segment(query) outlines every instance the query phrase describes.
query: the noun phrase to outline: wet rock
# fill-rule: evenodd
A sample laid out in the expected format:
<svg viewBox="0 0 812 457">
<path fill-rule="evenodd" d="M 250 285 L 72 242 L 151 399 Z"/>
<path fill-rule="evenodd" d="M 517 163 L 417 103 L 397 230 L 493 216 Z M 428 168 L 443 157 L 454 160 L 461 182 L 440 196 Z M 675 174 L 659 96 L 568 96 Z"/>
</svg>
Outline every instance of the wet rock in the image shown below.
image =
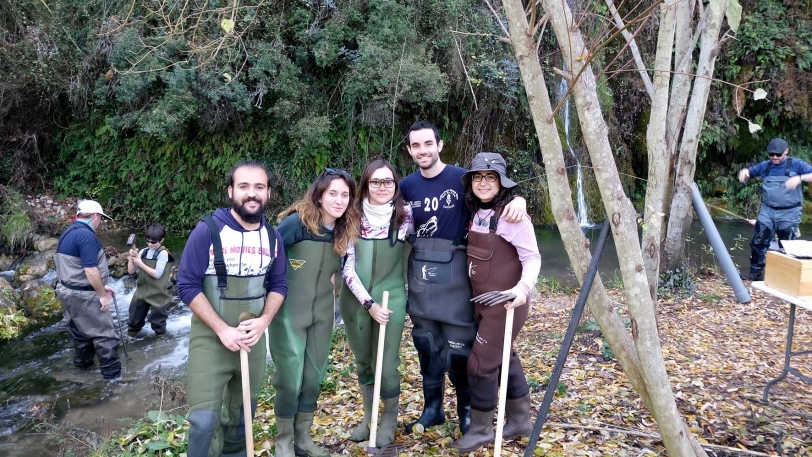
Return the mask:
<svg viewBox="0 0 812 457">
<path fill-rule="evenodd" d="M 25 258 L 20 266 L 15 273 L 15 280 L 19 285 L 26 281 L 20 278 L 23 276 L 29 276 L 34 279 L 42 278 L 49 270 L 55 268 L 54 257 L 55 251 L 48 251 L 46 252 L 33 252 L 27 256 Z"/>
<path fill-rule="evenodd" d="M 13 257 L 5 255 L 0 255 L 0 271 L 5 271 L 10 269 L 12 264 L 17 260 Z"/>
<path fill-rule="evenodd" d="M 15 273 L 13 270 L 8 270 L 6 271 L 0 271 L 0 277 L 8 282 L 13 282 Z"/>
<path fill-rule="evenodd" d="M 22 286 L 20 294 L 22 303 L 27 315 L 36 320 L 49 320 L 63 315 L 63 308 L 61 303 L 57 297 L 53 288 L 39 280 L 34 279 L 27 282 Z"/>
<path fill-rule="evenodd" d="M 0 313 L 5 312 L 9 310 L 13 312 L 17 310 L 17 305 L 20 300 L 20 296 L 6 279 L 0 278 Z"/>
<path fill-rule="evenodd" d="M 121 263 L 120 258 L 119 256 L 112 256 L 107 259 L 108 265 L 108 267 L 112 268 L 115 267 Z"/>
<path fill-rule="evenodd" d="M 122 285 L 125 294 L 130 292 L 136 285 L 137 279 L 135 275 L 131 275 L 127 275 L 122 277 L 121 285 Z"/>
<path fill-rule="evenodd" d="M 34 242 L 34 247 L 36 251 L 42 252 L 54 250 L 56 249 L 58 243 L 58 239 L 50 237 L 48 238 L 42 238 Z"/>
<path fill-rule="evenodd" d="M 32 275 L 19 275 L 15 274 L 14 279 L 15 282 L 19 284 L 23 284 L 35 279 Z"/>
</svg>

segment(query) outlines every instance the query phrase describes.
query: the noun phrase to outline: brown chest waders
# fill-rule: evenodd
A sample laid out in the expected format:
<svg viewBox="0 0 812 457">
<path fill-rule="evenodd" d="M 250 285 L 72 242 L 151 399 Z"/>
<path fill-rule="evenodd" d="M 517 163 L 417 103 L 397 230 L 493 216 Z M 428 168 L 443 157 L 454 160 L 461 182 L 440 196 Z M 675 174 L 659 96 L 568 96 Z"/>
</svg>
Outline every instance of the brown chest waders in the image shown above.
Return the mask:
<svg viewBox="0 0 812 457">
<path fill-rule="evenodd" d="M 131 301 L 129 308 L 128 333 L 137 333 L 144 327 L 146 319 L 148 319 L 154 332 L 158 335 L 166 333 L 166 321 L 168 316 L 166 308 L 171 298 L 166 286 L 168 282 L 175 259 L 167 252 L 168 260 L 160 277 L 155 279 L 144 271 L 139 271 L 136 286 L 136 290 Z M 165 251 L 165 247 L 161 246 L 152 259 L 147 257 L 148 250 L 144 249 L 141 259 L 147 267 L 154 269 L 157 264 L 157 259 L 160 252 Z"/>
<path fill-rule="evenodd" d="M 233 352 L 224 346 L 215 332 L 193 315 L 189 343 L 187 393 L 189 408 L 188 419 L 190 423 L 188 457 L 210 457 L 233 453 L 245 452 L 245 443 L 240 361 L 239 352 Z M 203 292 L 214 310 L 227 325 L 234 327 L 239 326 L 239 314 L 249 312 L 258 316 L 262 314 L 266 298 L 265 275 L 251 276 L 228 276 L 222 253 L 222 244 L 214 220 L 208 217 L 203 221 L 210 225 L 217 276 L 206 276 L 203 281 Z M 247 355 L 250 368 L 251 412 L 252 418 L 256 408 L 256 400 L 266 369 L 264 334 Z M 267 225 L 269 239 L 276 243 L 275 231 Z M 276 252 L 276 247 L 272 246 L 270 253 Z"/>
<path fill-rule="evenodd" d="M 320 385 L 326 370 L 334 321 L 334 295 L 331 277 L 339 268 L 340 258 L 333 250 L 333 242 L 315 240 L 304 240 L 286 247 L 288 292 L 287 298 L 271 323 L 269 347 L 276 369 L 272 382 L 276 390 L 275 401 L 275 415 L 284 418 L 293 418 L 298 412 L 309 413 L 315 411 L 320 389 Z"/>
<path fill-rule="evenodd" d="M 492 306 L 475 303 L 474 310 L 478 328 L 477 337 L 468 361 L 468 376 L 472 392 L 471 407 L 479 411 L 489 411 L 496 407 L 498 398 L 499 370 L 502 361 L 506 316 L 507 312 L 503 304 Z M 496 233 L 498 214 L 491 217 L 488 233 L 469 232 L 467 252 L 468 256 L 468 269 L 474 296 L 493 291 L 502 291 L 514 288 L 521 278 L 522 265 L 515 247 Z M 522 398 L 530 392 L 518 357 L 515 351 L 511 351 L 509 367 L 507 399 Z M 529 310 L 529 303 L 515 309 L 512 330 L 512 341 L 514 341 L 527 319 Z"/>
<path fill-rule="evenodd" d="M 86 370 L 93 366 L 95 357 L 98 357 L 101 374 L 108 380 L 120 376 L 121 364 L 117 351 L 121 338 L 116 334 L 111 311 L 100 311 L 101 303 L 97 294 L 88 280 L 81 262 L 81 258 L 67 255 L 57 252 L 54 257 L 58 281 L 55 291 L 63 306 L 68 319 L 67 328 L 73 339 L 75 352 L 73 363 L 76 368 Z M 109 276 L 109 268 L 103 249 L 99 249 L 97 256 L 98 267 L 103 284 Z M 60 238 L 60 244 L 68 233 L 75 230 L 91 230 L 88 226 L 71 225 Z"/>
</svg>

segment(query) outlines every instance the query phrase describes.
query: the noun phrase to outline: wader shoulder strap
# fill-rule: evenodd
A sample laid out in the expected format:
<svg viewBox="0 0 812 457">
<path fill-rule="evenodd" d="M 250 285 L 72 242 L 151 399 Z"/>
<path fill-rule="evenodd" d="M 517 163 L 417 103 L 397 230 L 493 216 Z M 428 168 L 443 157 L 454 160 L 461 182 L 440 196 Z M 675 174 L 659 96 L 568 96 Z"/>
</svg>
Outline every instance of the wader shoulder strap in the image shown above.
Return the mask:
<svg viewBox="0 0 812 457">
<path fill-rule="evenodd" d="M 141 252 L 141 256 L 140 256 L 142 259 L 153 260 L 157 260 L 158 257 L 160 253 L 167 249 L 163 246 L 160 246 L 158 250 L 155 251 L 154 257 L 153 259 L 149 259 L 148 256 L 148 252 L 149 248 L 143 248 Z"/>
<path fill-rule="evenodd" d="M 271 224 L 266 221 L 265 227 L 267 231 L 268 237 L 271 244 L 270 255 L 271 259 L 269 265 L 269 272 L 271 267 L 275 261 L 277 257 L 277 248 L 278 240 L 275 232 Z"/>
<path fill-rule="evenodd" d="M 390 247 L 394 247 L 398 240 L 399 227 L 396 227 L 397 213 L 397 209 L 395 208 L 392 213 L 390 220 L 389 231 L 389 237 Z"/>
<path fill-rule="evenodd" d="M 792 170 L 792 158 L 787 158 L 786 163 L 785 172 L 785 176 L 788 177 L 789 177 Z"/>
<path fill-rule="evenodd" d="M 210 215 L 202 219 L 210 229 L 214 256 L 214 266 L 217 277 L 217 286 L 221 291 L 227 289 L 227 271 L 222 250 L 222 243 L 218 229 L 212 215 Z"/>
</svg>

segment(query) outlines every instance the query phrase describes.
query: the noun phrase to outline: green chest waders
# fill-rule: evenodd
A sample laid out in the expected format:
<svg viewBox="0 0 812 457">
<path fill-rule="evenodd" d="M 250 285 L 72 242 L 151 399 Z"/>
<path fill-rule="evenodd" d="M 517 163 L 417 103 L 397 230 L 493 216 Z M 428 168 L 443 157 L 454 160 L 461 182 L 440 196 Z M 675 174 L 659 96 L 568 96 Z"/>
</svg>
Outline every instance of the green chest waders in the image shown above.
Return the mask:
<svg viewBox="0 0 812 457">
<path fill-rule="evenodd" d="M 393 312 L 386 327 L 381 384 L 381 397 L 385 399 L 397 397 L 400 392 L 398 367 L 400 363 L 399 348 L 406 315 L 406 300 L 404 271 L 405 242 L 396 241 L 393 246 L 389 239 L 358 239 L 355 245 L 356 255 L 355 267 L 359 278 L 376 303 L 381 304 L 383 291 L 389 291 L 389 309 Z M 361 305 L 349 288 L 345 286 L 340 293 L 339 304 L 344 321 L 348 341 L 356 359 L 358 377 L 360 385 L 371 385 L 374 381 L 374 371 L 379 325 Z"/>
<path fill-rule="evenodd" d="M 315 411 L 320 385 L 325 373 L 330 346 L 334 321 L 334 291 L 331 276 L 338 271 L 340 258 L 333 250 L 333 242 L 305 240 L 286 247 L 288 292 L 285 301 L 271 323 L 269 347 L 276 369 L 272 382 L 276 390 L 275 403 L 275 413 L 278 417 L 291 418 L 298 412 L 309 413 Z"/>
<path fill-rule="evenodd" d="M 129 308 L 128 332 L 132 334 L 142 330 L 149 312 L 149 321 L 156 334 L 162 334 L 166 332 L 166 320 L 168 316 L 166 309 L 171 297 L 166 287 L 170 276 L 174 258 L 167 253 L 168 259 L 161 276 L 155 279 L 144 271 L 139 271 L 136 285 L 136 289 Z M 147 250 L 144 250 L 141 259 L 144 264 L 151 269 L 156 269 L 158 254 L 166 248 L 162 247 L 154 254 L 155 258 L 151 259 L 147 258 Z"/>
<path fill-rule="evenodd" d="M 224 346 L 215 332 L 198 318 L 193 315 L 190 330 L 187 390 L 189 409 L 188 419 L 190 423 L 188 457 L 206 457 L 245 451 L 241 378 L 239 352 L 232 352 Z M 221 256 L 215 256 L 215 267 L 219 276 L 205 276 L 203 283 L 203 292 L 213 309 L 226 324 L 232 327 L 239 326 L 239 314 L 249 312 L 258 316 L 262 314 L 266 298 L 265 275 L 244 277 L 227 275 L 225 265 Z M 264 334 L 248 353 L 250 381 L 252 417 L 256 406 L 256 400 L 266 369 Z M 214 252 L 223 253 L 218 233 L 212 233 Z M 269 239 L 276 240 L 274 231 L 268 227 Z M 269 252 L 276 252 L 275 248 Z"/>
</svg>

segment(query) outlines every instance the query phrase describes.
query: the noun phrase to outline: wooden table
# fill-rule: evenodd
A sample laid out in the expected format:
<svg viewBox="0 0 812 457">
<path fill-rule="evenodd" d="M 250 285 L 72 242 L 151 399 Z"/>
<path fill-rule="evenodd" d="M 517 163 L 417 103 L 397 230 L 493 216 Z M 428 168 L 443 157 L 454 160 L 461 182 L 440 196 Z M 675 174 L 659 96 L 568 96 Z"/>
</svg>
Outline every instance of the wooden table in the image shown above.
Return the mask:
<svg viewBox="0 0 812 457">
<path fill-rule="evenodd" d="M 751 283 L 753 288 L 757 289 L 789 303 L 790 305 L 790 312 L 784 357 L 784 364 L 781 375 L 776 378 L 769 381 L 766 386 L 763 393 L 763 401 L 767 403 L 768 399 L 769 389 L 776 383 L 786 378 L 789 373 L 807 383 L 812 384 L 812 379 L 791 366 L 791 357 L 794 356 L 812 354 L 812 350 L 792 352 L 796 307 L 800 307 L 812 312 L 812 299 L 809 300 L 802 298 L 790 295 L 767 286 L 763 281 L 755 281 Z"/>
</svg>

